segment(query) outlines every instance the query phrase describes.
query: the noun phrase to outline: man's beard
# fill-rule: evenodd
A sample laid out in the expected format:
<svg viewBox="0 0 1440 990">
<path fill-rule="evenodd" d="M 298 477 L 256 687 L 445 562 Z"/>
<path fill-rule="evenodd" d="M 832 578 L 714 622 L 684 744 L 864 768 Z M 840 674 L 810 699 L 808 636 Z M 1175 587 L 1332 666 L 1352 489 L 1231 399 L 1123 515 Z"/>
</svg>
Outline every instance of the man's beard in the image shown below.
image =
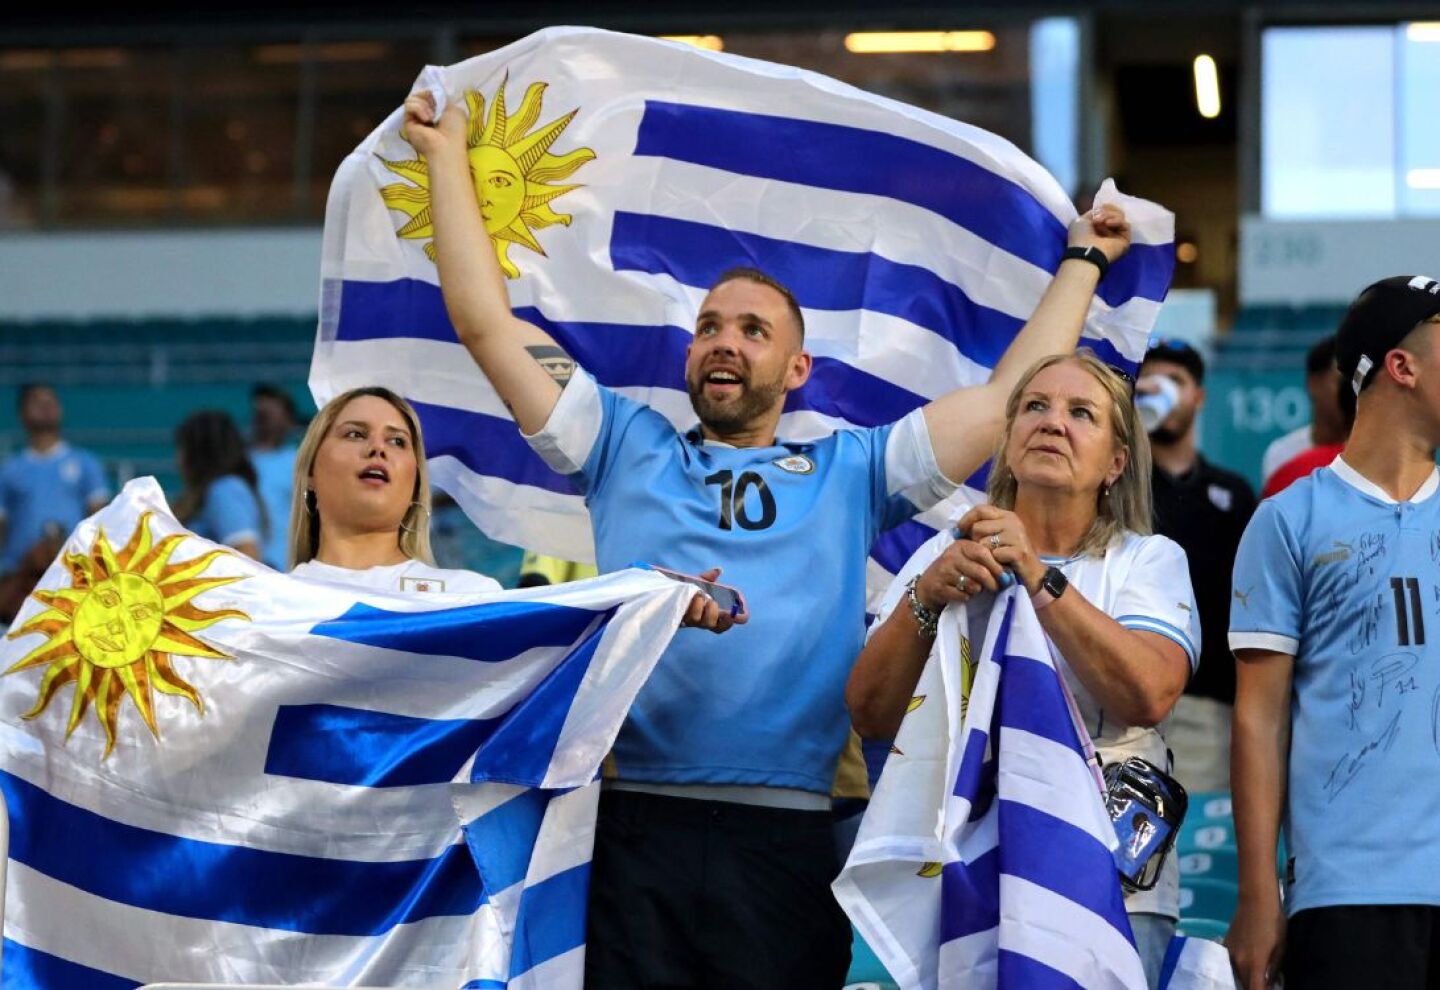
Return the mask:
<svg viewBox="0 0 1440 990">
<path fill-rule="evenodd" d="M 748 377 L 740 384 L 740 394 L 735 398 L 717 402 L 704 395 L 705 381 L 703 376 L 697 381 L 687 381 L 687 387 L 694 411 L 702 424 L 714 433 L 722 435 L 738 432 L 748 427 L 760 416 L 768 412 L 784 394 L 783 376 L 764 384 L 749 382 Z"/>
<path fill-rule="evenodd" d="M 1152 445 L 1169 446 L 1179 442 L 1188 434 L 1194 424 L 1195 416 L 1195 409 L 1187 409 L 1179 417 L 1179 423 L 1175 426 L 1169 426 L 1170 420 L 1175 418 L 1181 411 L 1172 414 L 1165 422 L 1149 433 Z"/>
</svg>

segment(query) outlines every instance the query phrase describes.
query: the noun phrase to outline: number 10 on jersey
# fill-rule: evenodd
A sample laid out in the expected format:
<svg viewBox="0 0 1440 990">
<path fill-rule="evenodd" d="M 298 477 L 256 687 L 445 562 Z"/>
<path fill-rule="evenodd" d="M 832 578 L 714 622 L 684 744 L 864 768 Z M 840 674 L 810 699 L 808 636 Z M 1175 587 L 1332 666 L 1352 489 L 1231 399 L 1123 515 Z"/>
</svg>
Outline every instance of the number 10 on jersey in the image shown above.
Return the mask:
<svg viewBox="0 0 1440 990">
<path fill-rule="evenodd" d="M 740 474 L 737 482 L 733 471 L 721 470 L 705 478 L 705 484 L 719 486 L 720 506 L 717 524 L 721 530 L 731 530 L 736 523 L 744 530 L 761 530 L 769 528 L 776 520 L 777 510 L 774 497 L 764 479 L 757 472 L 749 471 Z M 760 514 L 758 519 L 750 515 L 746 502 L 747 494 L 752 488 L 757 492 L 760 508 Z"/>
</svg>

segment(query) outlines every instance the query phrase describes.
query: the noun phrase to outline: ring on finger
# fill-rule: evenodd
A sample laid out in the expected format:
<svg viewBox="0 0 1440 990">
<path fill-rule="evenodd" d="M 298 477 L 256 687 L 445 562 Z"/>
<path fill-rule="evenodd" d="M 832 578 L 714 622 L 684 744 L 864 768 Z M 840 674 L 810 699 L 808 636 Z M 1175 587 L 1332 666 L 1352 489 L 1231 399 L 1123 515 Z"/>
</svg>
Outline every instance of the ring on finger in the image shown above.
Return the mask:
<svg viewBox="0 0 1440 990">
<path fill-rule="evenodd" d="M 988 545 L 991 550 L 995 550 L 1000 546 L 1001 542 L 1000 534 L 997 533 L 988 538 Z"/>
<path fill-rule="evenodd" d="M 967 591 L 968 579 L 968 575 L 961 574 L 956 581 L 956 587 L 961 593 L 965 593 Z"/>
</svg>

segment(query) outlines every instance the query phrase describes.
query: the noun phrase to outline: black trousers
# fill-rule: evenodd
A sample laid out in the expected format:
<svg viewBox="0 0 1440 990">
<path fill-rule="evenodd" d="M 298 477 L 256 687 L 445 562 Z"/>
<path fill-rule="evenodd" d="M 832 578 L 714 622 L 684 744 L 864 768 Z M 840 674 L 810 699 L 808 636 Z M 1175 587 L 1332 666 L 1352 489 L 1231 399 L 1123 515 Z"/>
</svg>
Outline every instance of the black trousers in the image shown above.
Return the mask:
<svg viewBox="0 0 1440 990">
<path fill-rule="evenodd" d="M 585 983 L 587 990 L 833 990 L 843 986 L 850 959 L 850 924 L 829 890 L 838 869 L 830 812 L 798 811 L 607 790 L 601 798 L 591 876 Z"/>
<path fill-rule="evenodd" d="M 1285 953 L 1282 965 L 1286 990 L 1440 990 L 1440 909 L 1427 906 L 1389 905 L 1323 907 L 1299 912 L 1288 922 Z"/>
</svg>

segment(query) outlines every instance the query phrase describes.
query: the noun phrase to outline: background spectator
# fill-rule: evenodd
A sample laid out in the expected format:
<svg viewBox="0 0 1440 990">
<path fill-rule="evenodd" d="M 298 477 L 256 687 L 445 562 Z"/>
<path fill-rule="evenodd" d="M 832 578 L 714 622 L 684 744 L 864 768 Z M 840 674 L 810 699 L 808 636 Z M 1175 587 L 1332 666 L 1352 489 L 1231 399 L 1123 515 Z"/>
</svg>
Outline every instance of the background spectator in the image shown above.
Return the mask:
<svg viewBox="0 0 1440 990">
<path fill-rule="evenodd" d="M 1142 365 L 1138 390 L 1145 391 L 1148 376 L 1164 376 L 1176 386 L 1179 397 L 1173 410 L 1150 433 L 1153 462 L 1152 483 L 1156 532 L 1177 542 L 1185 552 L 1202 633 L 1199 665 L 1163 729 L 1175 762 L 1174 774 L 1188 790 L 1203 792 L 1229 789 L 1230 729 L 1235 687 L 1234 661 L 1227 646 L 1229 580 L 1240 538 L 1256 506 L 1254 491 L 1240 475 L 1210 463 L 1197 449 L 1197 418 L 1205 403 L 1205 363 L 1200 353 L 1182 340 L 1161 340 L 1150 349 Z"/>
<path fill-rule="evenodd" d="M 207 410 L 190 414 L 176 430 L 177 462 L 185 486 L 174 507 L 178 518 L 198 536 L 231 546 L 253 558 L 260 559 L 260 547 L 268 529 L 265 510 L 258 492 L 256 472 L 248 457 L 242 436 L 233 419 L 226 412 Z"/>
<path fill-rule="evenodd" d="M 290 504 L 294 465 L 297 448 L 292 435 L 298 421 L 294 400 L 287 391 L 273 384 L 260 383 L 251 390 L 251 438 L 250 459 L 256 473 L 258 493 L 265 507 L 269 530 L 261 548 L 261 559 L 275 569 L 285 569 Z"/>
<path fill-rule="evenodd" d="M 1335 337 L 1331 335 L 1320 340 L 1311 347 L 1306 356 L 1306 390 L 1311 403 L 1312 421 L 1278 438 L 1267 447 L 1262 459 L 1262 488 L 1269 490 L 1270 478 L 1293 458 L 1314 448 L 1342 444 L 1350 427 L 1339 405 L 1340 377 L 1335 367 Z"/>
<path fill-rule="evenodd" d="M 3 535 L 3 548 L 0 552 L 0 575 L 16 571 L 35 547 L 44 540 L 45 547 L 56 546 L 84 516 L 104 505 L 111 493 L 99 460 L 87 451 L 71 447 L 61 437 L 63 407 L 54 389 L 47 384 L 35 383 L 21 386 L 18 397 L 19 419 L 28 439 L 26 448 L 0 466 L 0 531 Z M 0 618 L 11 619 L 19 602 L 0 604 Z M 20 601 L 28 591 L 29 584 L 19 590 Z"/>
</svg>

